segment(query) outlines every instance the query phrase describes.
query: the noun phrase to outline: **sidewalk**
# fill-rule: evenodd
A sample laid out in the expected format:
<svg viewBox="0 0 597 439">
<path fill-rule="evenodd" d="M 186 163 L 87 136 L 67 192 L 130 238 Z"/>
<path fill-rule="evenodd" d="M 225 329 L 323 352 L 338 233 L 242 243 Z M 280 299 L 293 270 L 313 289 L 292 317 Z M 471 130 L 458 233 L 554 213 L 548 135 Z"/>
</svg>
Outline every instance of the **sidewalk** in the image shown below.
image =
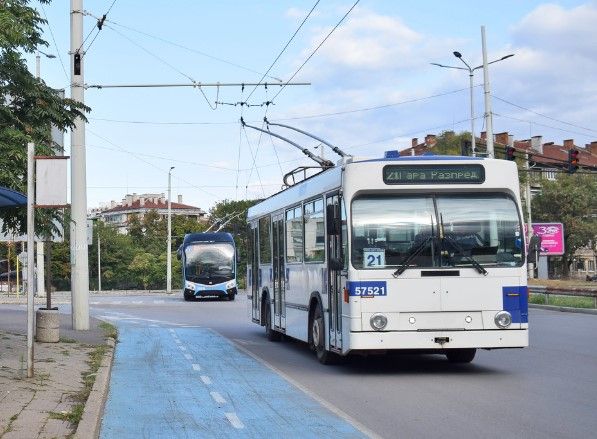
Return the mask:
<svg viewBox="0 0 597 439">
<path fill-rule="evenodd" d="M 42 343 L 34 342 L 34 377 L 27 378 L 26 310 L 8 310 L 0 308 L 0 439 L 27 438 L 60 438 L 71 437 L 75 432 L 76 424 L 81 418 L 89 389 L 84 382 L 91 369 L 90 355 L 106 342 L 98 320 L 90 319 L 90 331 L 73 331 L 69 315 L 61 315 L 60 332 L 61 340 L 57 343 Z M 80 437 L 93 437 L 83 433 Z"/>
</svg>

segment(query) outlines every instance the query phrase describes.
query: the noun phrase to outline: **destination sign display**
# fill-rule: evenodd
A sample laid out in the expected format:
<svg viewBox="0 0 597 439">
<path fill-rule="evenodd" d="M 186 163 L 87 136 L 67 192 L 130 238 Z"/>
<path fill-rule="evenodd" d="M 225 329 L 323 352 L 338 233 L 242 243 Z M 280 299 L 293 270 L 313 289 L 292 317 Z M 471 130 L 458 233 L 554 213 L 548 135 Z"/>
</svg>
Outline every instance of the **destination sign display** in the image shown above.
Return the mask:
<svg viewBox="0 0 597 439">
<path fill-rule="evenodd" d="M 479 184 L 485 182 L 485 173 L 483 165 L 473 164 L 439 164 L 437 165 L 388 165 L 383 168 L 383 179 L 385 184 L 459 184 L 463 183 L 474 184 Z"/>
</svg>

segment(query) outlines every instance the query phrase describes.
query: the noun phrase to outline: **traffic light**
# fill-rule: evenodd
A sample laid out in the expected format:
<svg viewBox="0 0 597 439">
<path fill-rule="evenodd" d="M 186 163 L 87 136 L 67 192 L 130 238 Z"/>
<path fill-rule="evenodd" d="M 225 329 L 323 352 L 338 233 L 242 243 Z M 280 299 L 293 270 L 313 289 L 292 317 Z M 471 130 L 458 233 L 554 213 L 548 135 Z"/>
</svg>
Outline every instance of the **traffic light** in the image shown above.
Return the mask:
<svg viewBox="0 0 597 439">
<path fill-rule="evenodd" d="M 579 157 L 578 159 L 579 151 L 573 148 L 568 151 L 568 172 L 571 174 L 577 171 L 579 166 Z"/>
<path fill-rule="evenodd" d="M 505 149 L 505 156 L 506 160 L 513 161 L 515 160 L 515 153 L 516 149 L 514 147 L 508 146 Z"/>
<path fill-rule="evenodd" d="M 469 140 L 464 140 L 464 138 L 461 142 L 461 155 L 464 156 L 470 156 L 472 153 L 472 142 Z"/>
</svg>

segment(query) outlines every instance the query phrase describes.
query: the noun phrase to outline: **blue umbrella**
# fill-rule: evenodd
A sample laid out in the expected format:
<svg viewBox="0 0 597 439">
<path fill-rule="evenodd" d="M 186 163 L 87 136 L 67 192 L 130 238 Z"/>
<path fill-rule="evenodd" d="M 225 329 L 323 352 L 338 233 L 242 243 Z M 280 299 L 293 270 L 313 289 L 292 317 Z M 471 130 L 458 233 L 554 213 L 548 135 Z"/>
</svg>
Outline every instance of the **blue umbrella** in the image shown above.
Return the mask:
<svg viewBox="0 0 597 439">
<path fill-rule="evenodd" d="M 12 207 L 23 206 L 27 204 L 27 197 L 19 192 L 6 188 L 0 186 L 0 208 L 5 208 Z"/>
</svg>

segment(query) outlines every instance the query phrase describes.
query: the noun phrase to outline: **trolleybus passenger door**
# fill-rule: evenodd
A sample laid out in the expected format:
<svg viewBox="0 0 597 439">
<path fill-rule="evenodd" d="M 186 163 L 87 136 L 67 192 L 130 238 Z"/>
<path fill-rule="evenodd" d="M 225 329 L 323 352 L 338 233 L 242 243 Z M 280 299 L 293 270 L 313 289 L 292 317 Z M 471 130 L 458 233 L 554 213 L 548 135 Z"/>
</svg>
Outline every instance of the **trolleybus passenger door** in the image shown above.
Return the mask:
<svg viewBox="0 0 597 439">
<path fill-rule="evenodd" d="M 259 323 L 260 319 L 260 302 L 259 283 L 258 252 L 258 227 L 249 228 L 249 237 L 251 242 L 250 249 L 248 256 L 248 262 L 250 266 L 250 285 L 247 287 L 251 289 L 252 298 L 252 320 Z"/>
<path fill-rule="evenodd" d="M 285 329 L 285 277 L 284 254 L 284 219 L 283 215 L 277 215 L 272 218 L 272 238 L 273 250 L 272 254 L 273 272 L 274 304 L 274 328 Z"/>
<path fill-rule="evenodd" d="M 342 251 L 342 216 L 340 206 L 340 197 L 336 194 L 327 197 L 326 204 L 326 221 L 327 273 L 327 288 L 328 298 L 329 320 L 328 324 L 329 332 L 330 348 L 336 350 L 342 350 L 342 282 L 341 273 L 344 267 Z"/>
</svg>

